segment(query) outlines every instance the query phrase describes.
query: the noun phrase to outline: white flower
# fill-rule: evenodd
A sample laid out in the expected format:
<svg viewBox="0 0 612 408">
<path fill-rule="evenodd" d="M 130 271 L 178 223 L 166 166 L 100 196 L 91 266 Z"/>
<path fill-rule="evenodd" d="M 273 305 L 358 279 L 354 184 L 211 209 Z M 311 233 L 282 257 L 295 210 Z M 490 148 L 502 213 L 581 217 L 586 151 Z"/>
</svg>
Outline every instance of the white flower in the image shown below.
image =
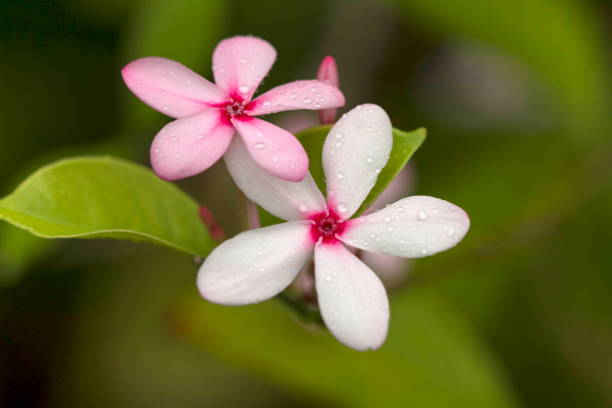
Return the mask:
<svg viewBox="0 0 612 408">
<path fill-rule="evenodd" d="M 328 200 L 324 199 L 309 172 L 302 182 L 294 183 L 276 178 L 260 168 L 251 158 L 242 141 L 235 137 L 226 155 L 226 164 L 233 178 L 247 197 L 274 215 L 289 222 L 244 232 L 225 242 L 213 251 L 200 268 L 197 285 L 203 297 L 215 303 L 237 305 L 259 302 L 275 296 L 292 282 L 300 270 L 314 255 L 316 287 L 319 306 L 324 322 L 335 337 L 344 344 L 358 350 L 375 349 L 381 346 L 386 338 L 389 316 L 389 306 L 385 289 L 376 274 L 346 248 L 345 244 L 364 250 L 410 258 L 423 257 L 451 248 L 463 238 L 469 227 L 469 218 L 462 209 L 446 201 L 426 196 L 415 196 L 402 199 L 374 213 L 351 219 L 374 185 L 380 171 L 387 163 L 392 146 L 392 128 L 387 114 L 377 105 L 363 105 L 355 108 L 338 121 L 328 135 L 323 148 L 323 163 L 326 179 Z"/>
</svg>

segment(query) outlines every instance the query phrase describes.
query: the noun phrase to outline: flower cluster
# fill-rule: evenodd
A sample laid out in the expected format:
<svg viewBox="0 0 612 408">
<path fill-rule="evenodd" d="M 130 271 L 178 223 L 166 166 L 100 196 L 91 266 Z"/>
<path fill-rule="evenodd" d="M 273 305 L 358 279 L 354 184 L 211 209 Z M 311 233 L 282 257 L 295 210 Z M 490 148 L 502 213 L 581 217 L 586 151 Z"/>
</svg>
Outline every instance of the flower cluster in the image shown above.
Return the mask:
<svg viewBox="0 0 612 408">
<path fill-rule="evenodd" d="M 292 109 L 324 109 L 320 119 L 333 123 L 336 108 L 343 105 L 344 99 L 337 87 L 337 72 L 332 58 L 322 65 L 318 76 L 328 81 L 299 81 L 278 87 L 252 100 L 253 93 L 275 59 L 275 51 L 267 42 L 251 37 L 235 37 L 221 42 L 215 51 L 213 61 L 216 86 L 177 63 L 159 58 L 145 58 L 129 64 L 123 72 L 127 84 L 134 93 L 151 106 L 178 119 L 159 131 L 151 149 L 152 164 L 159 177 L 170 179 L 190 176 L 208 168 L 223 154 L 233 180 L 249 199 L 286 222 L 241 233 L 218 246 L 203 263 L 199 271 L 197 285 L 203 297 L 215 303 L 237 305 L 259 302 L 277 295 L 291 284 L 303 267 L 314 259 L 315 282 L 318 305 L 326 326 L 339 341 L 357 350 L 375 349 L 381 346 L 388 333 L 389 307 L 385 288 L 376 274 L 346 247 L 407 258 L 420 258 L 451 248 L 463 238 L 469 228 L 469 218 L 463 210 L 448 202 L 428 196 L 415 196 L 404 198 L 380 210 L 353 218 L 375 184 L 391 153 L 393 140 L 390 120 L 382 108 L 371 104 L 357 106 L 342 117 L 330 130 L 323 147 L 323 164 L 326 181 L 326 199 L 318 188 L 308 170 L 308 161 L 300 144 L 291 134 L 253 116 Z M 232 137 L 235 130 L 242 137 Z"/>
</svg>

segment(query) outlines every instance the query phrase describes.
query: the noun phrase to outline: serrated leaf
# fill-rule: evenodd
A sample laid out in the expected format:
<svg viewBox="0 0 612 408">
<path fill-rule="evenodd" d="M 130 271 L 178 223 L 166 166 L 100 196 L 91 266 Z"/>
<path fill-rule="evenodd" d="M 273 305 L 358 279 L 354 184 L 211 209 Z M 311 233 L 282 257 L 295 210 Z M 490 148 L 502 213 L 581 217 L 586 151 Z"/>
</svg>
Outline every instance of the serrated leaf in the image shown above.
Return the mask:
<svg viewBox="0 0 612 408">
<path fill-rule="evenodd" d="M 11 194 L 0 201 L 0 218 L 35 235 L 46 238 L 110 238 L 149 242 L 164 245 L 177 250 L 197 255 L 205 255 L 214 247 L 214 243 L 199 218 L 197 203 L 175 186 L 159 179 L 147 168 L 124 160 L 108 157 L 82 157 L 62 160 L 43 167 L 31 175 Z"/>
<path fill-rule="evenodd" d="M 357 216 L 367 209 L 387 187 L 393 180 L 424 141 L 426 137 L 426 128 L 419 128 L 410 132 L 406 132 L 393 128 L 393 146 L 388 163 L 382 170 L 375 185 L 372 189 L 355 215 Z M 304 130 L 296 134 L 307 153 L 310 161 L 309 170 L 321 191 L 326 191 L 322 160 L 322 151 L 324 142 L 332 126 L 330 125 L 323 125 Z M 282 221 L 260 209 L 260 216 L 262 225 L 271 225 Z"/>
</svg>

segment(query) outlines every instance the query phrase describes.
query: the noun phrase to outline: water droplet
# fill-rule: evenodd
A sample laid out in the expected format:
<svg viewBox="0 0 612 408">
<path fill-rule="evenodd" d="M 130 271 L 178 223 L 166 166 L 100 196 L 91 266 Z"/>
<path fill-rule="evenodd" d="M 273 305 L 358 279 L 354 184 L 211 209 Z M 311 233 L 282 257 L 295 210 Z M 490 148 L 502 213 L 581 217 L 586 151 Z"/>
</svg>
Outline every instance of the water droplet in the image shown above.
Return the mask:
<svg viewBox="0 0 612 408">
<path fill-rule="evenodd" d="M 278 157 L 274 156 L 272 159 L 273 162 L 276 163 L 279 161 Z"/>
<path fill-rule="evenodd" d="M 327 282 L 329 282 L 333 281 L 333 277 L 331 275 L 327 275 L 325 278 L 326 283 Z"/>
<path fill-rule="evenodd" d="M 267 148 L 267 144 L 263 142 L 257 142 L 253 144 L 253 147 L 258 150 L 262 150 Z"/>
<path fill-rule="evenodd" d="M 371 127 L 369 127 L 367 128 L 368 132 L 373 132 L 374 129 Z"/>
<path fill-rule="evenodd" d="M 310 104 L 312 101 L 312 99 L 307 97 L 307 99 L 306 97 L 303 101 L 304 104 Z"/>
<path fill-rule="evenodd" d="M 455 229 L 451 227 L 452 228 L 449 228 L 447 232 L 449 236 L 453 236 L 455 233 Z"/>
<path fill-rule="evenodd" d="M 373 161 L 373 157 L 369 156 L 367 156 L 365 160 L 366 160 L 367 163 L 372 163 Z"/>
<path fill-rule="evenodd" d="M 240 92 L 242 93 L 246 93 L 250 90 L 249 89 L 247 86 L 243 85 L 239 87 Z"/>
<path fill-rule="evenodd" d="M 389 222 L 391 222 L 391 218 L 387 216 L 387 217 L 384 218 L 384 221 L 388 223 Z"/>
<path fill-rule="evenodd" d="M 337 178 L 341 180 L 343 180 L 345 177 L 346 176 L 342 173 L 337 173 Z"/>
<path fill-rule="evenodd" d="M 171 141 L 175 142 L 179 139 L 175 136 L 173 136 L 172 138 L 171 136 Z"/>
<path fill-rule="evenodd" d="M 422 210 L 418 212 L 418 219 L 421 220 L 426 220 L 428 216 L 426 212 Z"/>
<path fill-rule="evenodd" d="M 240 63 L 244 63 L 243 64 L 247 62 L 245 58 L 241 58 L 240 61 Z"/>
<path fill-rule="evenodd" d="M 307 211 L 307 206 L 304 204 L 300 204 L 298 208 L 299 210 L 303 212 Z"/>
<path fill-rule="evenodd" d="M 296 93 L 294 93 L 290 95 L 290 98 L 294 100 L 298 98 L 300 96 Z"/>
<path fill-rule="evenodd" d="M 338 204 L 337 208 L 339 212 L 344 213 L 346 213 L 348 209 L 346 204 L 342 203 L 338 203 Z"/>
<path fill-rule="evenodd" d="M 343 144 L 342 142 L 338 142 L 334 145 L 338 148 L 340 148 L 344 145 Z"/>
<path fill-rule="evenodd" d="M 335 138 L 341 139 L 343 137 L 343 133 L 339 132 L 337 132 L 335 136 L 337 137 Z"/>
<path fill-rule="evenodd" d="M 262 104 L 265 106 L 270 106 L 271 104 L 271 102 L 270 101 L 266 101 Z"/>
</svg>

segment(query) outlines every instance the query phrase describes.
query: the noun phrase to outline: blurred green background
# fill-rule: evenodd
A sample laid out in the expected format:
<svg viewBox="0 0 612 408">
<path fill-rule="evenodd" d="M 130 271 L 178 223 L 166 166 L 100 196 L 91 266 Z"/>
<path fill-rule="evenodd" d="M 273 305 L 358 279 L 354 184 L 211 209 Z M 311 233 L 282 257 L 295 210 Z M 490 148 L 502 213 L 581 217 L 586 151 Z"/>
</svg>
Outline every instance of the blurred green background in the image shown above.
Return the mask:
<svg viewBox="0 0 612 408">
<path fill-rule="evenodd" d="M 335 56 L 348 108 L 367 101 L 383 106 L 398 129 L 428 128 L 428 139 L 411 161 L 416 193 L 444 198 L 462 207 L 471 215 L 472 229 L 460 245 L 446 253 L 411 263 L 407 283 L 391 292 L 392 318 L 388 341 L 378 352 L 358 353 L 341 346 L 325 332 L 301 324 L 276 300 L 241 308 L 214 307 L 198 297 L 195 286 L 196 261 L 153 245 L 97 240 L 46 241 L 0 223 L 0 407 L 612 407 L 612 110 L 610 74 L 611 5 L 604 0 L 445 0 L 331 1 L 79 0 L 0 0 L 0 122 L 0 195 L 7 195 L 29 172 L 58 157 L 94 153 L 111 154 L 148 165 L 147 151 L 153 136 L 168 119 L 137 101 L 122 83 L 118 70 L 137 57 L 157 55 L 175 59 L 210 78 L 210 55 L 218 40 L 234 34 L 254 34 L 272 42 L 280 55 L 262 90 L 295 79 L 312 78 L 322 57 Z M 230 236 L 240 231 L 240 199 L 222 164 L 179 185 L 211 209 Z M 313 113 L 274 116 L 280 123 L 314 120 Z"/>
</svg>

